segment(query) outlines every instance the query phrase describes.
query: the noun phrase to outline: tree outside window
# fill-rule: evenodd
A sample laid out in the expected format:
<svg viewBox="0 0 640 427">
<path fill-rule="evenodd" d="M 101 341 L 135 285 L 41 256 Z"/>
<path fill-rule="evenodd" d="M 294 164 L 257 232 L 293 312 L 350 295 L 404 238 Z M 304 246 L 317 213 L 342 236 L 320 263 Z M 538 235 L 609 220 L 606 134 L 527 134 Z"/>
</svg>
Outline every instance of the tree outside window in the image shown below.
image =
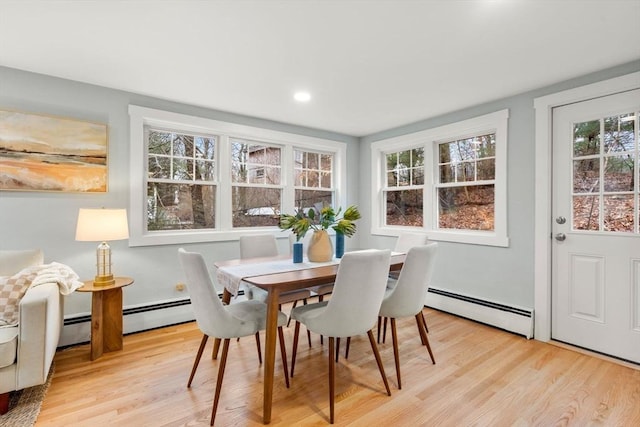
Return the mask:
<svg viewBox="0 0 640 427">
<path fill-rule="evenodd" d="M 296 210 L 301 209 L 307 209 L 312 207 L 319 203 L 325 205 L 333 206 L 334 189 L 333 184 L 333 167 L 334 161 L 333 154 L 307 151 L 296 149 L 294 152 L 294 170 L 295 198 Z"/>
<path fill-rule="evenodd" d="M 232 204 L 232 227 L 254 227 L 275 226 L 279 225 L 279 217 L 281 210 L 281 147 L 272 146 L 261 143 L 233 138 L 231 142 Z"/>
<path fill-rule="evenodd" d="M 216 197 L 215 174 L 215 159 L 216 137 L 172 132 L 149 128 L 146 130 L 148 151 L 147 204 L 147 231 L 156 231 L 192 229 L 215 229 L 215 201 Z"/>
<path fill-rule="evenodd" d="M 386 154 L 386 188 L 384 193 L 386 202 L 386 225 L 392 225 L 423 227 L 424 164 L 424 147 L 418 147 L 412 149 Z"/>
<path fill-rule="evenodd" d="M 437 190 L 439 207 L 438 212 L 438 228 L 445 229 L 482 230 L 489 231 L 494 230 L 495 172 L 495 134 L 493 133 L 438 144 L 438 178 Z"/>
</svg>

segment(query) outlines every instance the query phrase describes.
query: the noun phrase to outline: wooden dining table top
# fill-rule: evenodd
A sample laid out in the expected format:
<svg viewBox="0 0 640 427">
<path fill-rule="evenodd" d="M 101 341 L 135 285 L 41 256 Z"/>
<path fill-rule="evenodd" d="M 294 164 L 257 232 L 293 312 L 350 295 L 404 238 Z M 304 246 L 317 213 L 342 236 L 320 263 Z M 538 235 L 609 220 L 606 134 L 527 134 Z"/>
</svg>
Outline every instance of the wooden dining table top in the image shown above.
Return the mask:
<svg viewBox="0 0 640 427">
<path fill-rule="evenodd" d="M 338 271 L 339 263 L 329 265 L 321 263 L 316 267 L 311 262 L 308 268 L 244 277 L 243 281 L 267 290 L 277 286 L 280 291 L 286 291 L 320 285 L 334 282 Z M 217 268 L 234 266 L 243 264 L 262 263 L 289 259 L 292 255 L 281 255 L 273 257 L 243 259 L 237 259 L 217 262 L 214 264 Z M 390 271 L 397 271 L 401 269 L 406 257 L 406 253 L 393 253 L 390 258 Z"/>
</svg>

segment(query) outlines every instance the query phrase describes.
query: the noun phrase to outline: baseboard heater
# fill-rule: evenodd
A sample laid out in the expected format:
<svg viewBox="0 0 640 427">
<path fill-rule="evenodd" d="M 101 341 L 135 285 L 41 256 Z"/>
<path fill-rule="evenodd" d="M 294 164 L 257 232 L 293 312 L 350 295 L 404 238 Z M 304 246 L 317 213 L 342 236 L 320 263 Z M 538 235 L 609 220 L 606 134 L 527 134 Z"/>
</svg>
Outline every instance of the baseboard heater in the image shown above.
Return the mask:
<svg viewBox="0 0 640 427">
<path fill-rule="evenodd" d="M 444 289 L 430 287 L 425 300 L 425 305 L 446 312 L 483 323 L 514 333 L 525 336 L 528 340 L 533 337 L 534 325 L 534 314 L 532 309 L 506 305 L 501 303 L 480 299 L 476 297 L 455 293 Z"/>
<path fill-rule="evenodd" d="M 190 299 L 188 298 L 181 299 L 158 303 L 137 306 L 123 309 L 123 316 L 148 312 L 183 306 L 190 304 Z M 87 314 L 64 319 L 64 326 L 67 326 L 91 321 L 91 314 Z M 244 291 L 240 290 L 237 295 L 244 295 Z M 218 297 L 222 298 L 221 292 Z"/>
<path fill-rule="evenodd" d="M 189 307 L 191 303 L 189 297 L 172 300 L 127 307 L 123 308 L 123 333 L 126 334 L 144 331 L 195 320 L 193 310 Z M 91 313 L 85 313 L 68 317 L 64 319 L 62 332 L 58 346 L 62 348 L 78 344 L 89 342 L 91 331 Z M 243 295 L 242 289 L 238 295 Z"/>
</svg>

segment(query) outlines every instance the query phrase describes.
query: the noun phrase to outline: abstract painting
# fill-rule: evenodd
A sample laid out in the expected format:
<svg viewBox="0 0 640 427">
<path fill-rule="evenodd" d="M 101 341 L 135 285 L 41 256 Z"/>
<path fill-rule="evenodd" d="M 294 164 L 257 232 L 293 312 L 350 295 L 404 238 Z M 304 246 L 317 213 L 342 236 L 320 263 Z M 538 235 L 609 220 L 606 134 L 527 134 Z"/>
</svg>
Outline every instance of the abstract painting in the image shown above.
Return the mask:
<svg viewBox="0 0 640 427">
<path fill-rule="evenodd" d="M 51 116 L 4 110 L 0 110 L 0 190 L 78 192 L 107 192 L 107 125 L 103 124 Z"/>
</svg>

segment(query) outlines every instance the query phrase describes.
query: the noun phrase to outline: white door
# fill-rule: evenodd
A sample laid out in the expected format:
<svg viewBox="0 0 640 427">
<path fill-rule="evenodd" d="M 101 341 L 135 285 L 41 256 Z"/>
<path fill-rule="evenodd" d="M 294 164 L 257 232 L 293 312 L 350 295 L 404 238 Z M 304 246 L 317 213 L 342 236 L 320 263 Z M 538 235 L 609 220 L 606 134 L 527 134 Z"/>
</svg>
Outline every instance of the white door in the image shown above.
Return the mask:
<svg viewBox="0 0 640 427">
<path fill-rule="evenodd" d="M 552 286 L 552 339 L 565 342 L 640 364 L 640 229 L 638 114 L 640 110 L 640 89 L 555 108 L 553 114 Z"/>
</svg>

